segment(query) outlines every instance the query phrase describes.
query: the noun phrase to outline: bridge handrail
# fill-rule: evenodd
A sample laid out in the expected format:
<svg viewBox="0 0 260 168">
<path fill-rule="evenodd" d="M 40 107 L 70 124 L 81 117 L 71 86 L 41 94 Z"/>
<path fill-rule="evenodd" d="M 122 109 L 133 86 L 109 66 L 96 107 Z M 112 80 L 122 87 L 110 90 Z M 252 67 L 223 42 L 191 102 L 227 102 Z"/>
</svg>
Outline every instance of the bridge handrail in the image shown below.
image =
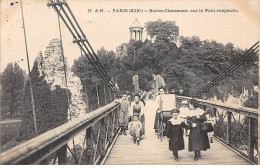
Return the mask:
<svg viewBox="0 0 260 168">
<path fill-rule="evenodd" d="M 237 113 L 241 113 L 241 112 L 246 114 L 248 116 L 252 118 L 258 119 L 258 109 L 249 108 L 245 107 L 234 107 L 221 104 L 213 102 L 209 102 L 211 101 L 201 99 L 188 97 L 182 96 L 176 96 L 176 99 L 182 99 L 189 100 L 193 99 L 197 101 L 199 104 L 204 105 L 211 106 L 215 108 L 223 109 L 231 112 Z"/>
<path fill-rule="evenodd" d="M 109 104 L 91 112 L 86 114 L 83 116 L 73 121 L 70 121 L 66 123 L 44 133 L 38 136 L 12 148 L 7 150 L 0 154 L 0 164 L 16 164 L 38 152 L 52 143 L 57 142 L 60 140 L 60 144 L 54 147 L 56 148 L 52 150 L 52 152 L 65 144 L 66 144 L 74 137 L 81 132 L 92 126 L 94 124 L 106 116 L 112 111 L 119 106 L 118 102 L 114 101 Z M 50 155 L 51 154 L 51 150 L 44 156 L 44 158 L 48 157 L 46 155 Z M 63 138 L 66 137 L 65 139 Z"/>
</svg>

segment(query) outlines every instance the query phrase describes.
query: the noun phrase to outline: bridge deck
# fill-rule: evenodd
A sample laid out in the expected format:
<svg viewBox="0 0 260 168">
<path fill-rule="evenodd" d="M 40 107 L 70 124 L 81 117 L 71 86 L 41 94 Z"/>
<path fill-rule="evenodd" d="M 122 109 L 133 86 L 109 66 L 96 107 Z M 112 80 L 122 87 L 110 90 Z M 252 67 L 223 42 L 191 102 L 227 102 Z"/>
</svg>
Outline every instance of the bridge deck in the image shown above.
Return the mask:
<svg viewBox="0 0 260 168">
<path fill-rule="evenodd" d="M 245 160 L 216 140 L 211 145 L 211 149 L 201 152 L 202 156 L 198 161 L 193 161 L 193 152 L 187 152 L 188 141 L 187 137 L 184 137 L 185 141 L 185 150 L 179 151 L 179 156 L 180 162 L 176 162 L 173 158 L 172 152 L 168 150 L 168 142 L 166 138 L 161 142 L 156 136 L 152 128 L 154 119 L 154 103 L 152 102 L 148 102 L 146 108 L 146 134 L 140 142 L 139 146 L 133 143 L 130 135 L 120 135 L 114 145 L 105 163 L 105 164 L 110 165 L 128 165 L 135 164 L 142 165 L 140 164 L 149 165 L 163 165 L 186 164 L 213 164 L 228 164 L 245 165 L 250 163 Z"/>
</svg>

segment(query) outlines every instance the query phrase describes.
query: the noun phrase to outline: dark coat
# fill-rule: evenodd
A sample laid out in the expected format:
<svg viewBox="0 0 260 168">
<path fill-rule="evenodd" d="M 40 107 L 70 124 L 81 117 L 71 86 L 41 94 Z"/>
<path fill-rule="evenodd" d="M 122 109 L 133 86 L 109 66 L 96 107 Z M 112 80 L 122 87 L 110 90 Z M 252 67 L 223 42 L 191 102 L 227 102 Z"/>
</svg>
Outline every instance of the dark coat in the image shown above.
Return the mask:
<svg viewBox="0 0 260 168">
<path fill-rule="evenodd" d="M 201 131 L 201 123 L 202 123 L 207 120 L 205 116 L 198 118 L 194 116 L 192 117 L 187 118 L 187 124 L 189 124 L 190 131 L 189 136 L 188 151 L 197 151 L 210 149 L 209 139 L 207 133 Z M 197 125 L 194 129 L 192 126 L 192 123 L 196 123 Z"/>
<path fill-rule="evenodd" d="M 184 126 L 185 128 L 185 124 L 183 121 L 182 123 L 177 125 L 173 125 L 170 121 L 167 121 L 166 124 L 166 135 L 169 139 L 170 137 L 169 145 L 169 149 L 170 151 L 174 151 L 183 150 L 184 148 L 183 130 Z"/>
</svg>

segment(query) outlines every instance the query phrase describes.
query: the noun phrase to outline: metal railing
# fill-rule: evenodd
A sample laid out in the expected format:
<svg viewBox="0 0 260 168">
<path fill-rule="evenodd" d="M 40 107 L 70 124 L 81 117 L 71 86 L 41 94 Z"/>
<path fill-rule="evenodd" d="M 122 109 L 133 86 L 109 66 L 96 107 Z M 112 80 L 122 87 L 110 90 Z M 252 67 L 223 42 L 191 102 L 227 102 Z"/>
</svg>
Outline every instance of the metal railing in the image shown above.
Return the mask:
<svg viewBox="0 0 260 168">
<path fill-rule="evenodd" d="M 196 101 L 205 111 L 207 107 L 212 107 L 216 116 L 216 123 L 214 127 L 214 137 L 216 138 L 227 146 L 232 150 L 253 164 L 257 164 L 258 162 L 258 121 L 258 109 L 247 108 L 243 107 L 244 108 L 239 108 L 221 104 L 215 103 L 205 100 L 187 97 L 181 96 L 176 96 L 177 101 L 186 100 L 191 101 L 192 99 Z"/>
<path fill-rule="evenodd" d="M 112 102 L 112 103 L 86 114 L 80 118 L 74 120 L 64 124 L 56 128 L 42 134 L 32 139 L 10 149 L 0 154 L 0 164 L 21 164 L 25 165 L 30 164 L 50 164 L 51 162 L 54 164 L 99 164 L 109 151 L 107 150 L 112 144 L 114 138 L 116 137 L 119 130 L 118 117 L 118 112 L 120 109 L 120 103 L 116 102 Z M 68 147 L 68 142 L 83 131 L 85 132 L 84 140 L 80 151 L 73 150 Z M 72 158 L 72 163 L 68 163 L 68 154 L 71 154 Z"/>
</svg>

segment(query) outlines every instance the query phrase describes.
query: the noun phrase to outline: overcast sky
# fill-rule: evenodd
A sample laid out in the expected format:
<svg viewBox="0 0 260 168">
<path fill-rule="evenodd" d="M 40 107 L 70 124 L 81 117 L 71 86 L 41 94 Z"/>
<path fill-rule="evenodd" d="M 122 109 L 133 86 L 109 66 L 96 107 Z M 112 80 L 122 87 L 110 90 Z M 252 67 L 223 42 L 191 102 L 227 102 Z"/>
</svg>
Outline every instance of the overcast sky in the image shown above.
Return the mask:
<svg viewBox="0 0 260 168">
<path fill-rule="evenodd" d="M 110 2 L 104 1 L 99 1 L 67 0 L 69 5 L 95 51 L 103 46 L 108 50 L 114 50 L 121 44 L 129 41 L 130 36 L 129 27 L 136 17 L 143 24 L 148 21 L 154 21 L 160 19 L 164 21 L 175 21 L 180 30 L 180 35 L 185 36 L 199 36 L 201 40 L 215 40 L 224 44 L 231 42 L 237 47 L 244 49 L 248 48 L 259 40 L 259 13 L 260 9 L 258 0 L 243 1 L 239 0 L 235 2 L 223 0 L 221 1 L 206 1 L 202 0 L 198 1 L 149 1 L 114 1 Z M 47 2 L 43 0 L 33 1 L 23 0 L 24 13 L 30 61 L 31 67 L 39 51 L 44 51 L 50 40 L 59 37 L 57 15 L 53 9 L 46 6 Z M 20 1 L 2 0 L 1 3 L 1 73 L 8 63 L 22 59 L 26 59 L 24 39 L 21 16 Z M 114 9 L 141 9 L 145 10 L 154 9 L 204 9 L 237 9 L 239 12 L 231 13 L 198 13 L 140 13 L 109 13 L 105 11 Z M 69 65 L 72 66 L 73 60 L 79 57 L 80 51 L 78 47 L 72 43 L 72 36 L 62 23 L 62 32 L 65 56 L 68 57 Z M 105 13 L 88 13 L 88 9 L 104 9 Z M 26 62 L 24 61 L 19 65 L 26 70 Z M 145 31 L 143 39 L 147 36 Z"/>
</svg>

